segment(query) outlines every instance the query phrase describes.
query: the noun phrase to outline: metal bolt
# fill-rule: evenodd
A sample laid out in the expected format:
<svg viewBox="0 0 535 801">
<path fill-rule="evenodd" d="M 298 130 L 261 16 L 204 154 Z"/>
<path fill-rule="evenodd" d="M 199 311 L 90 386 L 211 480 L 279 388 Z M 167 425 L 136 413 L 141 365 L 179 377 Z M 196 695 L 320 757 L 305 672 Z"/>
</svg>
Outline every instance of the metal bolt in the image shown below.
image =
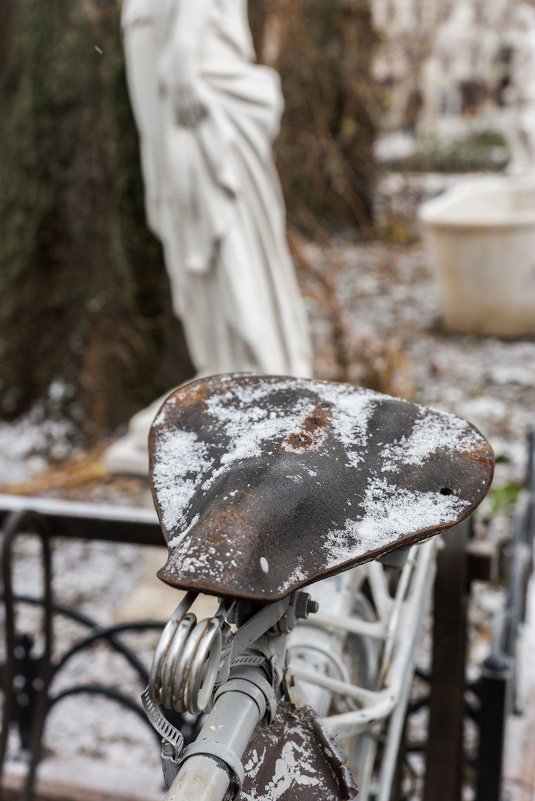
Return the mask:
<svg viewBox="0 0 535 801">
<path fill-rule="evenodd" d="M 317 612 L 319 608 L 319 604 L 311 598 L 310 594 L 305 592 L 299 592 L 295 602 L 295 616 L 299 619 L 306 619 L 311 614 Z"/>
<path fill-rule="evenodd" d="M 307 614 L 313 614 L 318 612 L 319 608 L 319 603 L 313 599 L 309 598 L 307 602 L 307 606 L 306 608 Z"/>
</svg>

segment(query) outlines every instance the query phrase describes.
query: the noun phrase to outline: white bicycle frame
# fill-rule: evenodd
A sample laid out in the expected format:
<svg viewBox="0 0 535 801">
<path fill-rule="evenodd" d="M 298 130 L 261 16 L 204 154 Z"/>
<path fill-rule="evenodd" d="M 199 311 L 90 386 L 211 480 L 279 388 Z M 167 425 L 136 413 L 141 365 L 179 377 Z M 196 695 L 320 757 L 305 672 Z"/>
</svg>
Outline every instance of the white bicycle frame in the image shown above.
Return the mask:
<svg viewBox="0 0 535 801">
<path fill-rule="evenodd" d="M 373 791 L 374 801 L 389 801 L 420 634 L 435 574 L 435 557 L 439 538 L 435 537 L 402 553 L 394 553 L 385 563 L 398 563 L 399 570 L 395 592 L 390 592 L 384 566 L 379 562 L 372 562 L 320 582 L 307 588 L 320 605 L 319 612 L 306 621 L 298 623 L 286 642 L 286 684 L 290 689 L 291 700 L 309 703 L 321 717 L 327 729 L 351 750 L 350 761 L 359 787 L 359 801 L 368 801 Z M 259 719 L 258 700 L 236 692 L 237 698 L 225 706 L 225 695 L 212 712 L 199 737 L 201 741 L 217 729 L 224 754 L 237 754 L 241 759 Z M 229 787 L 228 772 L 200 754 L 185 760 L 164 801 L 222 801 Z M 363 656 L 360 668 L 362 676 L 353 678 L 344 652 L 349 641 L 358 645 Z M 376 763 L 378 735 L 384 735 L 383 753 L 378 769 Z M 332 714 L 333 702 L 341 698 L 349 710 Z M 368 610 L 368 614 L 358 614 L 358 605 Z M 365 580 L 367 584 L 366 597 L 362 591 Z"/>
<path fill-rule="evenodd" d="M 320 601 L 320 611 L 305 623 L 300 623 L 290 636 L 289 649 L 291 655 L 287 669 L 296 683 L 295 700 L 307 700 L 321 716 L 327 729 L 343 743 L 348 742 L 354 755 L 351 760 L 359 790 L 359 801 L 368 801 L 373 788 L 374 801 L 389 801 L 418 644 L 435 574 L 436 552 L 439 539 L 435 537 L 422 544 L 411 547 L 407 554 L 393 595 L 389 593 L 385 571 L 380 562 L 372 562 L 324 581 L 310 588 L 312 596 Z M 347 673 L 348 664 L 344 664 L 344 645 L 349 637 L 355 637 L 363 646 L 363 652 L 369 654 L 375 643 L 376 664 L 375 687 L 354 683 L 347 674 L 344 678 L 331 677 L 335 660 L 340 674 Z M 374 621 L 356 615 L 352 610 L 367 578 L 370 598 L 377 616 Z M 328 714 L 334 695 L 351 701 L 354 709 L 340 714 Z M 379 776 L 373 776 L 379 733 L 386 735 Z M 351 747 L 350 741 L 357 736 L 357 747 Z"/>
</svg>

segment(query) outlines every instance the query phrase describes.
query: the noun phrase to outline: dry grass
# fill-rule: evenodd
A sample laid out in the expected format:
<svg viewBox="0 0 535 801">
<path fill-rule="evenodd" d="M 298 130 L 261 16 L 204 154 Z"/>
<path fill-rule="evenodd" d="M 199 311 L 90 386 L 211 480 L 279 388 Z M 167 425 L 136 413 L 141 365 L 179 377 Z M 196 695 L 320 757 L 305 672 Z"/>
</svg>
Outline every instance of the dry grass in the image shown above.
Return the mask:
<svg viewBox="0 0 535 801">
<path fill-rule="evenodd" d="M 15 484 L 0 485 L 0 493 L 27 496 L 60 495 L 63 499 L 76 500 L 87 500 L 94 493 L 98 493 L 98 499 L 121 496 L 130 503 L 136 505 L 142 502 L 142 497 L 147 488 L 147 481 L 143 478 L 112 475 L 107 469 L 102 459 L 104 448 L 99 447 L 60 466 L 51 468 L 29 480 Z"/>
</svg>

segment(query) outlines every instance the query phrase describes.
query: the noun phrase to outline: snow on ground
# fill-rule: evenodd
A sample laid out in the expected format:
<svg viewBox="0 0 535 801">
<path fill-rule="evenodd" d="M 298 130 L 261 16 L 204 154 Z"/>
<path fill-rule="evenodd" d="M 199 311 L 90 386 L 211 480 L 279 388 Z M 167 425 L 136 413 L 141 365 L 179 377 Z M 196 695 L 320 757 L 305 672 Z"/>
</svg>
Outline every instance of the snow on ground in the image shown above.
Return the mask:
<svg viewBox="0 0 535 801">
<path fill-rule="evenodd" d="M 39 455 L 43 445 L 43 438 L 40 430 L 29 421 L 25 419 L 16 423 L 0 423 L 0 483 L 4 484 L 21 482 L 32 476 L 46 469 L 47 461 L 43 455 Z"/>
<path fill-rule="evenodd" d="M 56 380 L 49 386 L 48 395 L 44 403 L 38 402 L 23 416 L 12 423 L 0 422 L 0 486 L 4 484 L 16 484 L 27 480 L 45 470 L 50 462 L 60 462 L 74 455 L 75 424 L 61 415 L 60 408 L 65 397 L 69 395 L 69 390 L 63 382 Z"/>
</svg>

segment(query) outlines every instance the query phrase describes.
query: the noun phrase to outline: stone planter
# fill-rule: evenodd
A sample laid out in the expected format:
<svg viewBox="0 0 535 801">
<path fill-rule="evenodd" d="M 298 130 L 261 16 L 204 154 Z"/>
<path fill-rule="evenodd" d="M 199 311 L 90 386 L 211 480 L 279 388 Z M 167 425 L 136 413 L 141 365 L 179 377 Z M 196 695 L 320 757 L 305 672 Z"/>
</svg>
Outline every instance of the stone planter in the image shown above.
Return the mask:
<svg viewBox="0 0 535 801">
<path fill-rule="evenodd" d="M 528 178 L 497 177 L 470 179 L 440 196 L 422 205 L 419 214 L 430 259 L 438 279 L 442 321 L 447 330 L 464 333 L 506 336 L 535 335 L 535 176 Z"/>
</svg>

